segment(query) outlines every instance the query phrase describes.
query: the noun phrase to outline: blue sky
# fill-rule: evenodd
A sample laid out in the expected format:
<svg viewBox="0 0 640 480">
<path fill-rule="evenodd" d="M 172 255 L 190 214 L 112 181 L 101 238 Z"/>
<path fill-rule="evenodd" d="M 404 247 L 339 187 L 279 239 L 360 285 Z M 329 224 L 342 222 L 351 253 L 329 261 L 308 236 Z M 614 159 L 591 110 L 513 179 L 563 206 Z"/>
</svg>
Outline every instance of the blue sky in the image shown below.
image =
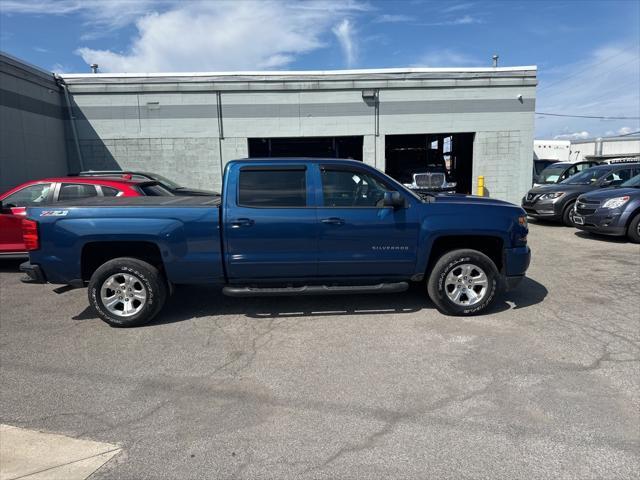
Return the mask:
<svg viewBox="0 0 640 480">
<path fill-rule="evenodd" d="M 313 0 L 296 2 L 281 0 L 188 0 L 0 0 L 0 49 L 46 69 L 62 72 L 87 72 L 89 63 L 98 62 L 102 71 L 182 71 L 373 68 L 413 66 L 441 67 L 490 66 L 492 53 L 499 53 L 501 66 L 537 65 L 540 73 L 536 107 L 539 112 L 628 118 L 621 120 L 536 116 L 537 138 L 581 138 L 640 131 L 640 24 L 640 0 L 602 1 L 533 1 Z"/>
</svg>

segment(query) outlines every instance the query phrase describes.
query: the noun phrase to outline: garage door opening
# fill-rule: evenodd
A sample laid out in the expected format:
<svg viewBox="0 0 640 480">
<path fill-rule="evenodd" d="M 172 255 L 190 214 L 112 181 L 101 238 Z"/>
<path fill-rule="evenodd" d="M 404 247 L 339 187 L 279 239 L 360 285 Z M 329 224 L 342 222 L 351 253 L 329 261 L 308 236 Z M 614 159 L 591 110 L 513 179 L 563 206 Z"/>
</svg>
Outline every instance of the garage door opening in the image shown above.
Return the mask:
<svg viewBox="0 0 640 480">
<path fill-rule="evenodd" d="M 472 187 L 472 166 L 474 133 L 441 133 L 437 134 L 387 135 L 385 139 L 386 173 L 402 183 L 416 189 L 454 191 L 458 193 L 470 194 Z"/>
<path fill-rule="evenodd" d="M 353 159 L 362 161 L 363 149 L 363 136 L 346 136 L 342 137 L 302 137 L 280 138 L 248 138 L 249 158 L 270 157 L 300 157 L 323 158 L 338 158 Z"/>
</svg>

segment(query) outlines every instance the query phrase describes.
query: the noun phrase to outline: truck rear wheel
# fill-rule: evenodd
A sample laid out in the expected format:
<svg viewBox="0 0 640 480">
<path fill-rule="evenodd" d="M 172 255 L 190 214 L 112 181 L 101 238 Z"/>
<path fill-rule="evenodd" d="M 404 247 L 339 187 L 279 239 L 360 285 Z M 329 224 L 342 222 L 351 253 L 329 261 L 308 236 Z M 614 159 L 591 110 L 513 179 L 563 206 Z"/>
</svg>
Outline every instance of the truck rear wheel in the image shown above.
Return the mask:
<svg viewBox="0 0 640 480">
<path fill-rule="evenodd" d="M 161 310 L 167 295 L 167 289 L 165 281 L 158 269 L 146 262 L 135 258 L 121 257 L 109 261 L 100 266 L 91 277 L 88 287 L 88 293 L 89 301 L 102 320 L 114 327 L 130 327 L 139 326 L 147 323 Z"/>
<path fill-rule="evenodd" d="M 478 251 L 469 249 L 460 249 L 445 253 L 436 263 L 427 281 L 427 288 L 429 296 L 440 312 L 448 315 L 465 316 L 477 314 L 486 309 L 493 302 L 497 289 L 498 271 L 493 261 L 484 254 Z"/>
</svg>

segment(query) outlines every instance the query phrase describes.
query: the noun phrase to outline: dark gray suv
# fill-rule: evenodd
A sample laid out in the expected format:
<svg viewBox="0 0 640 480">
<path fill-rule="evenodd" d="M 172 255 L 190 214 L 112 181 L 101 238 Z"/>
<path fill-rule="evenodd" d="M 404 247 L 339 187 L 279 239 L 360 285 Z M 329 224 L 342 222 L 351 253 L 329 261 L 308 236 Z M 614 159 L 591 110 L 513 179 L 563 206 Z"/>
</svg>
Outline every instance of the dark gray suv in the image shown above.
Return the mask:
<svg viewBox="0 0 640 480">
<path fill-rule="evenodd" d="M 619 185 L 640 173 L 640 163 L 623 163 L 619 164 L 610 164 L 593 167 L 576 174 L 557 184 L 534 187 L 522 198 L 522 207 L 530 217 L 562 222 L 568 226 L 575 226 L 573 218 L 575 202 L 580 195 L 597 189 L 611 187 Z"/>
<path fill-rule="evenodd" d="M 583 230 L 596 233 L 617 236 L 626 236 L 635 243 L 640 243 L 640 174 L 618 186 L 595 191 L 579 196 L 576 205 L 573 219 L 577 228 Z"/>
</svg>

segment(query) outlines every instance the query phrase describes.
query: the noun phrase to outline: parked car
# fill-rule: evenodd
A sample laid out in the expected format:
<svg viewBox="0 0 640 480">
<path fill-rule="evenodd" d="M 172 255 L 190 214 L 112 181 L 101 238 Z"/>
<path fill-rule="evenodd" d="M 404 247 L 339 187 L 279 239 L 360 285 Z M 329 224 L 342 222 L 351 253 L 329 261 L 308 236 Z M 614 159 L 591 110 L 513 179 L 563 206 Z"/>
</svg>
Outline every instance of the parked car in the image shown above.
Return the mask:
<svg viewBox="0 0 640 480">
<path fill-rule="evenodd" d="M 546 220 L 561 221 L 568 226 L 574 226 L 573 216 L 574 210 L 574 204 L 579 195 L 593 190 L 620 185 L 640 172 L 640 163 L 601 165 L 587 169 L 557 184 L 534 187 L 522 198 L 522 206 L 529 216 Z"/>
<path fill-rule="evenodd" d="M 31 260 L 21 266 L 32 281 L 88 287 L 89 302 L 104 321 L 115 326 L 133 326 L 148 322 L 162 307 L 173 284 L 218 284 L 225 294 L 236 297 L 278 295 L 394 293 L 406 290 L 409 282 L 427 280 L 426 291 L 439 310 L 451 315 L 472 315 L 486 310 L 501 289 L 515 286 L 523 277 L 530 261 L 525 211 L 515 205 L 494 199 L 456 195 L 433 195 L 425 200 L 380 171 L 361 162 L 346 159 L 296 159 L 234 160 L 226 165 L 221 197 L 127 198 L 98 198 L 59 205 L 54 215 L 48 207 L 30 207 L 24 229 Z"/>
<path fill-rule="evenodd" d="M 557 160 L 541 159 L 534 159 L 533 161 L 532 182 L 534 185 L 538 183 L 538 178 L 542 171 L 548 167 L 559 162 Z"/>
<path fill-rule="evenodd" d="M 575 226 L 579 229 L 596 233 L 617 236 L 626 236 L 635 243 L 640 243 L 640 173 L 634 177 L 616 187 L 590 192 L 579 196 L 575 205 L 574 220 Z"/>
<path fill-rule="evenodd" d="M 556 162 L 542 170 L 534 183 L 534 186 L 547 185 L 559 183 L 578 173 L 599 164 L 595 161 L 584 161 L 575 163 L 567 162 Z"/>
<path fill-rule="evenodd" d="M 80 172 L 79 176 L 86 177 L 114 177 L 114 176 L 123 178 L 143 181 L 147 180 L 154 181 L 161 185 L 175 195 L 186 196 L 211 196 L 220 195 L 214 191 L 196 189 L 182 186 L 171 180 L 159 174 L 147 172 L 121 171 L 117 170 L 101 171 L 89 171 Z"/>
<path fill-rule="evenodd" d="M 22 234 L 21 223 L 26 213 L 26 207 L 39 205 L 48 206 L 61 201 L 75 200 L 90 197 L 130 197 L 146 195 L 172 195 L 155 181 L 149 181 L 101 178 L 60 177 L 39 180 L 24 183 L 0 195 L 0 256 L 15 256 L 26 255 Z"/>
</svg>

